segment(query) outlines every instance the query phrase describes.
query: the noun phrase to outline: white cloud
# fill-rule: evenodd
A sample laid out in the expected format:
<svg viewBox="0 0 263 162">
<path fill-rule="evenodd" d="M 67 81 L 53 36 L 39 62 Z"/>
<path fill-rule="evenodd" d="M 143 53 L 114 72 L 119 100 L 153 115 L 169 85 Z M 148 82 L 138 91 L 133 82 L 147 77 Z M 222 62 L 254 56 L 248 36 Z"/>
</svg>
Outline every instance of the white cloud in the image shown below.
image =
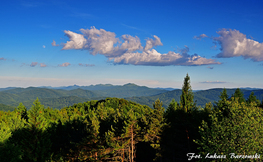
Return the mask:
<svg viewBox="0 0 263 162">
<path fill-rule="evenodd" d="M 5 62 L 6 59 L 2 57 L 1 56 L 0 60 L 4 60 Z"/>
<path fill-rule="evenodd" d="M 60 67 L 66 67 L 72 64 L 69 64 L 71 63 L 66 62 L 62 64 L 59 64 Z"/>
<path fill-rule="evenodd" d="M 172 52 L 171 51 L 166 54 L 161 54 L 154 49 L 146 51 L 144 51 L 142 53 L 136 52 L 138 53 L 126 53 L 123 55 L 119 57 L 114 58 L 114 63 L 117 64 L 125 64 L 142 65 L 159 66 L 178 65 L 190 66 L 195 65 L 202 65 L 217 64 L 222 64 L 218 62 L 217 62 L 213 59 L 207 59 L 202 57 L 195 54 L 190 56 L 186 54 L 183 54 Z"/>
<path fill-rule="evenodd" d="M 64 32 L 66 36 L 71 40 L 66 42 L 68 43 L 65 43 L 63 48 L 62 49 L 62 50 L 75 49 L 82 49 L 87 41 L 84 37 L 83 35 L 79 34 L 69 31 L 65 30 Z"/>
<path fill-rule="evenodd" d="M 105 55 L 110 54 L 113 52 L 114 48 L 114 44 L 118 42 L 118 40 L 115 36 L 115 33 L 106 31 L 103 29 L 101 29 L 99 30 L 94 27 L 91 27 L 91 29 L 80 29 L 80 30 L 83 34 L 83 35 L 87 37 L 87 41 L 85 44 L 84 48 L 90 50 L 93 55 L 98 54 L 103 54 Z"/>
<path fill-rule="evenodd" d="M 33 62 L 29 65 L 32 67 L 34 67 L 39 63 L 37 62 Z"/>
<path fill-rule="evenodd" d="M 52 46 L 60 46 L 57 44 L 56 43 L 54 39 L 52 43 L 51 42 Z"/>
<path fill-rule="evenodd" d="M 45 67 L 48 66 L 44 63 L 40 63 L 40 67 Z"/>
<path fill-rule="evenodd" d="M 74 49 L 85 49 L 90 51 L 92 55 L 100 54 L 104 55 L 107 57 L 114 57 L 119 56 L 123 54 L 127 51 L 132 51 L 140 49 L 142 49 L 141 43 L 139 38 L 128 35 L 124 35 L 121 37 L 124 41 L 122 44 L 118 38 L 117 39 L 115 33 L 107 31 L 103 29 L 96 29 L 95 27 L 91 27 L 91 29 L 80 29 L 80 31 L 84 34 L 79 34 L 69 31 L 64 31 L 69 38 L 71 40 L 64 44 L 63 50 Z M 121 44 L 117 45 L 115 44 L 120 43 Z"/>
<path fill-rule="evenodd" d="M 147 39 L 145 47 L 142 47 L 140 40 L 136 35 L 135 37 L 128 35 L 122 35 L 120 39 L 116 37 L 115 33 L 107 31 L 103 29 L 96 29 L 94 26 L 89 29 L 79 29 L 83 34 L 78 34 L 71 31 L 64 30 L 66 36 L 71 40 L 66 42 L 63 46 L 62 50 L 74 49 L 78 49 L 89 50 L 92 55 L 100 54 L 106 56 L 109 60 L 113 60 L 114 64 L 123 64 L 144 65 L 157 66 L 180 65 L 186 65 L 184 66 L 193 65 L 201 65 L 218 64 L 222 64 L 212 59 L 207 59 L 197 55 L 197 54 L 191 55 L 193 56 L 188 55 L 189 49 L 187 46 L 179 51 L 180 53 L 171 52 L 171 51 L 166 54 L 161 54 L 152 48 L 156 46 L 160 46 L 163 45 L 159 37 L 154 34 L 154 39 L 150 38 Z M 142 50 L 142 52 L 138 52 L 137 50 Z M 206 35 L 202 35 L 203 37 Z"/>
<path fill-rule="evenodd" d="M 208 83 L 213 84 L 222 83 L 226 83 L 228 82 L 220 81 L 205 81 L 203 82 L 199 82 L 202 83 Z"/>
<path fill-rule="evenodd" d="M 218 58 L 225 58 L 242 56 L 246 59 L 250 58 L 254 61 L 263 61 L 263 43 L 260 43 L 251 39 L 248 39 L 245 35 L 241 33 L 237 30 L 225 29 L 221 29 L 223 30 L 216 32 L 221 36 L 217 37 L 215 37 L 212 39 L 221 45 L 221 51 L 222 52 L 217 55 Z"/>
<path fill-rule="evenodd" d="M 122 35 L 122 38 L 124 41 L 121 46 L 121 49 L 125 49 L 123 50 L 127 49 L 127 51 L 133 51 L 137 50 L 142 49 L 141 43 L 139 38 L 136 35 L 135 37 L 128 35 Z"/>
<path fill-rule="evenodd" d="M 198 36 L 194 36 L 194 39 L 201 40 L 202 38 L 209 37 L 205 34 L 202 34 Z"/>
<path fill-rule="evenodd" d="M 145 52 L 146 51 L 154 47 L 159 45 L 159 46 L 163 45 L 161 42 L 160 38 L 158 36 L 154 35 L 153 38 L 154 36 L 155 40 L 151 39 L 146 40 L 146 44 L 144 48 Z"/>
<path fill-rule="evenodd" d="M 46 48 L 45 44 L 44 46 L 43 44 L 43 48 Z"/>
</svg>

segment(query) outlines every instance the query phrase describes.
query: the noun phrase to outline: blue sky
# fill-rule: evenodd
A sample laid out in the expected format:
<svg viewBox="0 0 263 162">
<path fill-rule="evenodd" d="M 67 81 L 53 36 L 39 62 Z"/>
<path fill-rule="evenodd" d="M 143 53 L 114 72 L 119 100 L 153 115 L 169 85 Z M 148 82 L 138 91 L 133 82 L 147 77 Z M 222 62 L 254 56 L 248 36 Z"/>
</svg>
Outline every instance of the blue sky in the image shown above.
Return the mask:
<svg viewBox="0 0 263 162">
<path fill-rule="evenodd" d="M 184 78 L 188 72 L 191 79 L 191 84 L 193 89 L 248 87 L 263 88 L 263 29 L 263 1 L 194 1 L 190 0 L 176 1 L 116 1 L 72 1 L 68 0 L 48 1 L 29 1 L 17 0 L 1 2 L 0 11 L 1 24 L 0 49 L 0 88 L 6 87 L 55 86 L 107 84 L 122 85 L 128 83 L 133 83 L 150 87 L 164 87 L 181 88 Z"/>
</svg>

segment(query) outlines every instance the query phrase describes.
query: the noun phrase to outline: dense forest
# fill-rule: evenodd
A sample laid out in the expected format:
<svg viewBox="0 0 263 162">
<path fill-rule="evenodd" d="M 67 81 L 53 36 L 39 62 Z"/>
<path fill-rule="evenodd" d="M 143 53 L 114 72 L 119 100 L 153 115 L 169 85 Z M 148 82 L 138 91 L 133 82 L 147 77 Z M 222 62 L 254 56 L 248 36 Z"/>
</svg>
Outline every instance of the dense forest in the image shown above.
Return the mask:
<svg viewBox="0 0 263 162">
<path fill-rule="evenodd" d="M 187 73 L 183 85 L 180 95 L 179 101 L 174 99 L 170 100 L 166 110 L 163 106 L 162 98 L 157 99 L 153 102 L 151 107 L 121 98 L 105 98 L 96 100 L 86 101 L 80 100 L 80 103 L 69 106 L 59 109 L 55 109 L 42 105 L 37 97 L 30 109 L 26 108 L 22 102 L 12 111 L 4 111 L 0 111 L 0 158 L 2 162 L 19 161 L 51 161 L 119 161 L 140 162 L 157 161 L 164 162 L 187 161 L 260 161 L 260 155 L 263 151 L 263 138 L 261 135 L 263 132 L 263 101 L 258 100 L 253 91 L 246 99 L 244 93 L 237 87 L 230 97 L 227 89 L 223 89 L 215 103 L 208 102 L 202 107 L 198 105 L 190 84 L 190 78 Z M 52 91 L 54 96 L 65 93 L 64 100 L 70 99 L 66 91 Z M 13 95 L 18 97 L 19 90 L 14 90 L 13 93 L 6 93 L 6 98 Z M 81 93 L 81 95 L 86 95 L 87 91 L 74 90 Z M 96 93 L 90 93 L 88 94 L 98 97 Z M 8 110 L 10 107 L 2 105 Z M 22 96 L 26 98 L 31 96 Z"/>
<path fill-rule="evenodd" d="M 130 83 L 120 86 L 121 85 L 102 84 L 86 86 L 77 86 L 77 85 L 65 87 L 36 87 L 20 88 L 16 87 L 0 88 L 0 110 L 8 110 L 12 111 L 22 102 L 25 107 L 30 108 L 38 96 L 39 100 L 44 106 L 46 108 L 50 107 L 51 108 L 61 109 L 82 102 L 105 99 L 109 97 L 123 98 L 129 101 L 133 101 L 142 105 L 146 105 L 152 108 L 153 104 L 157 99 L 161 100 L 165 109 L 167 109 L 170 103 L 174 99 L 178 102 L 180 101 L 180 97 L 182 93 L 182 89 L 162 88 L 151 88 L 144 86 L 139 86 L 135 84 Z M 197 106 L 205 107 L 206 103 L 213 103 L 219 100 L 220 93 L 223 91 L 223 88 L 212 88 L 214 89 L 200 90 L 193 91 L 194 95 L 194 100 Z M 262 100 L 263 98 L 263 89 L 249 88 L 240 88 L 244 96 L 246 100 L 252 92 L 252 90 L 257 99 Z M 227 93 L 230 97 L 235 93 L 236 88 L 231 89 L 227 88 Z"/>
</svg>

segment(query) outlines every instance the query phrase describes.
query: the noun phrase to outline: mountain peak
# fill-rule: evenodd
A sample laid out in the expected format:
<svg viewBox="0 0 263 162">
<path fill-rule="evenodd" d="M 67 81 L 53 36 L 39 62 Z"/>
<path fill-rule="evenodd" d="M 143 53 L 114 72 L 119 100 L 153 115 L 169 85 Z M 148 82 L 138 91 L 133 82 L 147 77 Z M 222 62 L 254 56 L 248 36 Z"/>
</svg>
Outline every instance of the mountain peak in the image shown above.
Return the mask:
<svg viewBox="0 0 263 162">
<path fill-rule="evenodd" d="M 128 83 L 122 86 L 139 86 L 133 83 Z"/>
</svg>

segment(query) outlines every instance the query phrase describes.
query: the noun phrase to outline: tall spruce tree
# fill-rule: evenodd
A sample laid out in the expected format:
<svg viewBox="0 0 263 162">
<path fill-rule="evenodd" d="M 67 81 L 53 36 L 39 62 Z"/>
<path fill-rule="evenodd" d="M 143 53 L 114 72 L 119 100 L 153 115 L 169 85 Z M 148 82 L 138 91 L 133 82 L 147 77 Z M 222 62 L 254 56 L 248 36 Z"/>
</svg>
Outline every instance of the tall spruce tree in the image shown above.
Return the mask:
<svg viewBox="0 0 263 162">
<path fill-rule="evenodd" d="M 258 107 L 260 104 L 260 100 L 258 100 L 254 94 L 253 90 L 246 101 L 248 105 L 249 104 L 250 104 L 254 102 L 255 102 Z"/>
<path fill-rule="evenodd" d="M 247 101 L 245 100 L 243 92 L 238 88 L 237 88 L 235 92 L 232 96 L 232 97 L 237 98 L 238 98 L 238 102 L 240 103 L 245 102 Z"/>
<path fill-rule="evenodd" d="M 219 97 L 220 99 L 216 102 L 215 103 L 215 108 L 222 111 L 223 108 L 226 107 L 226 102 L 229 98 L 229 96 L 228 96 L 226 88 L 224 88 L 222 92 L 221 92 Z"/>
<path fill-rule="evenodd" d="M 195 104 L 193 100 L 194 98 L 194 97 L 191 87 L 190 82 L 190 78 L 188 74 L 188 72 L 186 76 L 184 79 L 184 83 L 182 89 L 182 93 L 180 97 L 180 105 L 182 109 L 186 112 L 189 112 L 194 106 L 195 108 Z"/>
</svg>

